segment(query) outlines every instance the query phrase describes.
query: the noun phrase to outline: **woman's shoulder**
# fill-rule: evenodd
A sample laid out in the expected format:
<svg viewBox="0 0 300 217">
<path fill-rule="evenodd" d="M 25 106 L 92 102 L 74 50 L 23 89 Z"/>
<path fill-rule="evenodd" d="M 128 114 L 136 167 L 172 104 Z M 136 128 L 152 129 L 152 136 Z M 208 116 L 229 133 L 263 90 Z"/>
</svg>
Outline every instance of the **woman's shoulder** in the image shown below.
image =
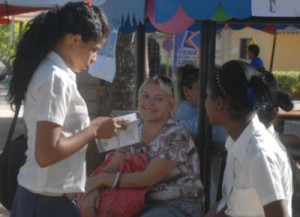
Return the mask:
<svg viewBox="0 0 300 217">
<path fill-rule="evenodd" d="M 167 128 L 171 130 L 186 130 L 179 122 L 171 118 L 167 121 L 166 126 Z"/>
<path fill-rule="evenodd" d="M 179 122 L 172 119 L 169 119 L 166 125 L 165 135 L 166 134 L 171 134 L 184 135 L 189 138 L 192 138 L 190 134 L 186 128 L 181 124 Z"/>
<path fill-rule="evenodd" d="M 196 106 L 190 102 L 191 101 L 186 100 L 182 100 L 178 103 L 177 108 L 193 108 Z"/>
<path fill-rule="evenodd" d="M 285 157 L 286 155 L 278 142 L 273 136 L 270 132 L 264 129 L 261 129 L 261 130 L 254 132 L 249 142 L 251 144 L 247 146 L 246 153 L 249 162 L 253 162 L 260 158 L 268 159 L 269 160 L 276 161 L 276 159 Z"/>
<path fill-rule="evenodd" d="M 197 114 L 197 107 L 190 102 L 186 100 L 182 100 L 176 107 L 175 112 L 175 119 L 178 120 L 184 119 L 196 116 Z"/>
<path fill-rule="evenodd" d="M 59 67 L 54 64 L 48 59 L 47 58 L 43 60 L 36 70 L 34 74 L 34 76 L 32 80 L 35 84 L 36 87 L 38 87 L 46 83 L 50 83 L 48 82 L 54 83 L 54 82 L 58 84 L 58 83 L 62 85 L 68 86 L 75 82 L 69 82 L 71 81 L 70 76 L 66 73 Z"/>
</svg>

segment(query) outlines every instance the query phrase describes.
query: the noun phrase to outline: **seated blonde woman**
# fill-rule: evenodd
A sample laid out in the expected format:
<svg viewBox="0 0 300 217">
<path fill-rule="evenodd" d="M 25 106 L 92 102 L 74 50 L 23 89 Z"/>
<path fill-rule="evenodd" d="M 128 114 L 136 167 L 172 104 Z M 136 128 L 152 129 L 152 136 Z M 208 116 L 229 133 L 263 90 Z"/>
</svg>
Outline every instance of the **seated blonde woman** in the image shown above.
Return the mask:
<svg viewBox="0 0 300 217">
<path fill-rule="evenodd" d="M 203 186 L 199 178 L 200 172 L 199 157 L 192 138 L 188 132 L 179 124 L 171 119 L 171 115 L 174 105 L 173 84 L 168 78 L 160 76 L 156 76 L 146 80 L 142 85 L 139 92 L 138 107 L 142 120 L 139 126 L 140 143 L 115 152 L 111 163 L 107 166 L 105 170 L 97 176 L 88 179 L 86 186 L 86 193 L 84 202 L 86 209 L 91 209 L 90 212 L 94 212 L 96 202 L 98 198 L 98 190 L 104 187 L 112 187 L 120 164 L 128 148 L 133 147 L 139 152 L 147 153 L 150 159 L 150 163 L 143 172 L 127 173 L 122 175 L 118 183 L 118 188 L 128 188 L 151 187 L 146 197 L 145 208 L 141 216 L 144 217 L 154 217 L 158 216 L 171 217 L 197 217 L 201 216 L 202 211 L 203 191 Z"/>
</svg>

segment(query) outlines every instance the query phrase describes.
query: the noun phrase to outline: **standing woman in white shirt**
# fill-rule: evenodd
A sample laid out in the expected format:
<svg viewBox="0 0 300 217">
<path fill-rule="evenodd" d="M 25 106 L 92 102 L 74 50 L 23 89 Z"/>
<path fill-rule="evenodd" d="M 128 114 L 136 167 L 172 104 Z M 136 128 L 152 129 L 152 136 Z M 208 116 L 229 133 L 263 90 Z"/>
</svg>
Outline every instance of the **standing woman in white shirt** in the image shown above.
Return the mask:
<svg viewBox="0 0 300 217">
<path fill-rule="evenodd" d="M 212 208 L 205 216 L 217 216 L 278 217 L 291 217 L 292 177 L 292 173 L 289 162 L 288 157 L 277 142 L 258 119 L 256 113 L 260 106 L 263 106 L 272 101 L 272 89 L 263 79 L 263 75 L 258 72 L 247 63 L 236 60 L 225 63 L 218 71 L 211 73 L 209 80 L 207 90 L 206 108 L 209 120 L 211 124 L 221 124 L 227 129 L 229 136 L 225 145 L 228 152 L 227 160 L 223 182 L 223 199 Z"/>
<path fill-rule="evenodd" d="M 24 102 L 24 118 L 27 128 L 28 142 L 27 159 L 25 164 L 20 170 L 18 177 L 18 186 L 11 212 L 11 217 L 76 217 L 80 215 L 71 199 L 72 194 L 84 191 L 86 178 L 85 158 L 86 144 L 97 138 L 110 138 L 119 126 L 117 120 L 106 117 L 98 117 L 90 122 L 86 104 L 77 89 L 76 80 L 76 73 L 86 72 L 91 64 L 95 62 L 97 53 L 102 46 L 109 34 L 109 26 L 106 18 L 102 11 L 97 7 L 80 2 L 73 2 L 39 15 L 30 22 L 28 27 L 18 45 L 15 58 L 12 67 L 13 74 L 8 97 L 11 104 L 14 108 Z"/>
</svg>

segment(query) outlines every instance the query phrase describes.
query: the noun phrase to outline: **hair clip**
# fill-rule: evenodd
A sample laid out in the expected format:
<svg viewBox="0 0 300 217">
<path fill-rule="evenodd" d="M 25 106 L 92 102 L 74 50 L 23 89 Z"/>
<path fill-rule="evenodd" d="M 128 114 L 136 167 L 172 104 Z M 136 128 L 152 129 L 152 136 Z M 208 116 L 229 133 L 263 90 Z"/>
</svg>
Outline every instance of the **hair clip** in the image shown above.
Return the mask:
<svg viewBox="0 0 300 217">
<path fill-rule="evenodd" d="M 92 0 L 87 0 L 86 3 L 87 6 L 91 7 L 92 5 Z"/>
<path fill-rule="evenodd" d="M 264 101 L 260 103 L 259 110 L 264 111 L 266 111 L 268 107 L 269 104 L 266 102 Z"/>
</svg>

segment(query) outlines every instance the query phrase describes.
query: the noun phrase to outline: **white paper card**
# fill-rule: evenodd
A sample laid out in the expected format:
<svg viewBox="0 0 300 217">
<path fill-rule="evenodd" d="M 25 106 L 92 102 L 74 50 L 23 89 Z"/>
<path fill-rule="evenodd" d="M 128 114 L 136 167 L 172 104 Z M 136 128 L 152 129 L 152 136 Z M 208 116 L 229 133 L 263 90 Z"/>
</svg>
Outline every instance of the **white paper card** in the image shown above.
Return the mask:
<svg viewBox="0 0 300 217">
<path fill-rule="evenodd" d="M 124 124 L 126 128 L 124 129 L 117 130 L 116 135 L 109 139 L 98 139 L 96 140 L 97 146 L 99 153 L 104 152 L 131 145 L 140 142 L 140 140 L 138 132 L 138 125 L 139 121 L 135 112 L 130 114 L 122 116 L 119 116 L 119 118 L 123 118 L 128 120 L 128 122 L 124 123 Z"/>
</svg>

